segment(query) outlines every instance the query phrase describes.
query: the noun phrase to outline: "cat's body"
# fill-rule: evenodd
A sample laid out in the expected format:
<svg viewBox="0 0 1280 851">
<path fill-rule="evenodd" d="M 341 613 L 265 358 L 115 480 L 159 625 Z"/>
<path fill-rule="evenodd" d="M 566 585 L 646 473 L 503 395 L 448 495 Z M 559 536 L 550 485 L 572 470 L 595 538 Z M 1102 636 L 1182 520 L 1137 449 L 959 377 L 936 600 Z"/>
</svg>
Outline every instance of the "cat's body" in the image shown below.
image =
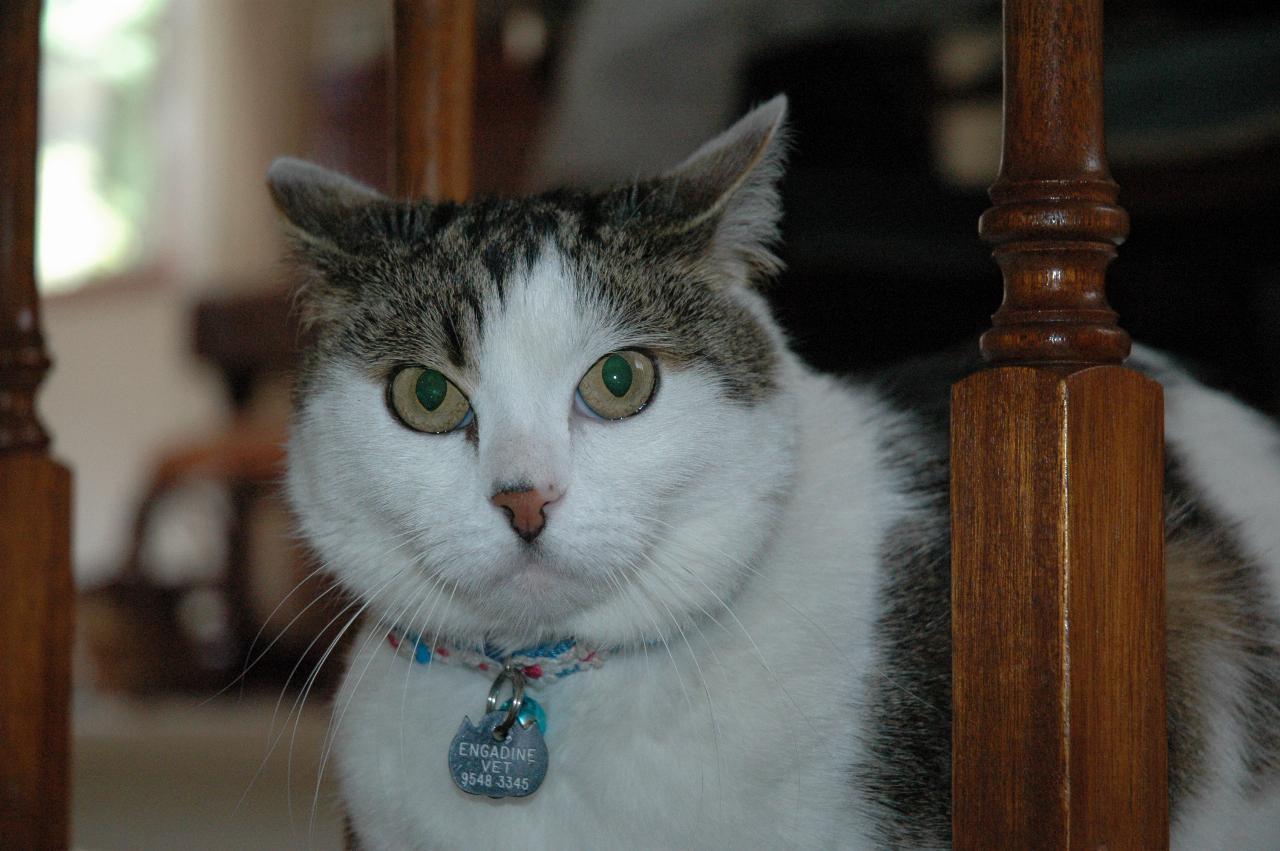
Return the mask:
<svg viewBox="0 0 1280 851">
<path fill-rule="evenodd" d="M 368 608 L 336 706 L 335 758 L 345 804 L 362 848 L 942 847 L 948 844 L 950 694 L 946 386 L 958 375 L 918 368 L 858 383 L 815 374 L 791 354 L 752 283 L 773 270 L 780 103 L 775 100 L 698 153 L 669 177 L 598 195 L 560 195 L 463 207 L 392 204 L 351 183 L 292 162 L 273 169 L 273 188 L 317 277 L 305 297 L 321 336 L 300 386 L 289 487 L 309 542 Z M 1169 454 L 1170 758 L 1176 847 L 1267 848 L 1280 844 L 1280 433 L 1258 415 L 1192 381 L 1154 354 L 1143 358 L 1166 385 Z M 570 636 L 608 655 L 600 666 L 529 689 L 547 710 L 550 766 L 545 784 L 530 797 L 493 801 L 455 788 L 445 758 L 463 717 L 479 718 L 494 673 L 437 659 L 416 665 L 385 640 L 390 626 L 420 634 L 430 648 L 493 643 L 509 649 Z M 657 365 L 657 387 L 631 415 L 602 421 L 573 389 L 614 352 L 641 351 Z M 441 371 L 470 406 L 454 432 L 430 434 L 408 428 L 392 386 L 406 363 Z M 502 500 L 539 493 L 533 529 Z"/>
</svg>

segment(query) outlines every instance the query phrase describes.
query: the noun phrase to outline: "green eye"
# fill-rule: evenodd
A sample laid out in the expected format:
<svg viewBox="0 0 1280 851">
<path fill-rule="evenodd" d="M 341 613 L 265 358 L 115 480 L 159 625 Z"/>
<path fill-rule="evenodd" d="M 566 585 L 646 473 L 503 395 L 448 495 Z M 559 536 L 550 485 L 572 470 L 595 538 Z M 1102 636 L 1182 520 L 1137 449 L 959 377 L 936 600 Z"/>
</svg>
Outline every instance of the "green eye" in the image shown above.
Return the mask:
<svg viewBox="0 0 1280 851">
<path fill-rule="evenodd" d="M 392 377 L 389 388 L 391 406 L 401 421 L 415 430 L 436 434 L 450 432 L 468 423 L 472 417 L 469 402 L 463 393 L 438 370 L 416 366 L 401 369 Z"/>
<path fill-rule="evenodd" d="M 427 369 L 422 372 L 415 383 L 415 395 L 423 407 L 429 412 L 435 412 L 447 396 L 449 384 L 442 374 L 435 370 Z"/>
<path fill-rule="evenodd" d="M 652 359 L 638 351 L 625 350 L 607 354 L 596 362 L 583 377 L 578 386 L 578 394 L 588 410 L 598 417 L 615 420 L 632 416 L 642 410 L 652 397 L 656 380 L 656 369 Z"/>
<path fill-rule="evenodd" d="M 614 397 L 621 398 L 625 396 L 633 384 L 633 370 L 625 358 L 618 354 L 612 354 L 605 358 L 601 368 L 601 377 L 603 385 Z"/>
</svg>

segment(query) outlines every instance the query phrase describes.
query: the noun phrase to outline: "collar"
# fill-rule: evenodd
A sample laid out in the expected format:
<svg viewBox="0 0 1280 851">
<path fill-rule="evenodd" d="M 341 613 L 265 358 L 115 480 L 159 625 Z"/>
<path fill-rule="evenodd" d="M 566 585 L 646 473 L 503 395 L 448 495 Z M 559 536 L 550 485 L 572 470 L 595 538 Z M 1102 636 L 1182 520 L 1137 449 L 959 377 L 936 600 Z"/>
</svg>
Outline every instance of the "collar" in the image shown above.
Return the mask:
<svg viewBox="0 0 1280 851">
<path fill-rule="evenodd" d="M 445 645 L 432 646 L 418 634 L 395 626 L 388 628 L 387 641 L 396 653 L 424 666 L 435 662 L 469 667 L 482 672 L 499 671 L 508 665 L 520 670 L 531 686 L 546 684 L 601 665 L 607 657 L 617 651 L 584 647 L 571 637 L 557 642 L 541 644 L 504 654 L 499 648 L 489 643 L 467 646 Z"/>
</svg>

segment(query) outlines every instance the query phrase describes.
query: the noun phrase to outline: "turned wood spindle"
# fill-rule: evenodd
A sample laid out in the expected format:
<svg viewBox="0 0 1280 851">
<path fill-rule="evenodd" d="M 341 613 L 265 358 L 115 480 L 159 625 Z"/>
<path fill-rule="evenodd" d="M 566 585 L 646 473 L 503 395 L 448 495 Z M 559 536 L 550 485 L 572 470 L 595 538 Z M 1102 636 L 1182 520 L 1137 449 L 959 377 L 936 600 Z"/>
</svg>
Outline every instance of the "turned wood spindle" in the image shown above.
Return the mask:
<svg viewBox="0 0 1280 851">
<path fill-rule="evenodd" d="M 1116 204 L 1118 189 L 1106 165 L 1102 107 L 1101 1 L 1085 3 L 1007 3 L 1005 10 L 1006 43 L 1003 151 L 1000 172 L 989 193 L 994 205 L 980 218 L 981 237 L 996 246 L 993 255 L 1004 274 L 1005 297 L 981 343 L 985 358 L 994 363 L 1121 363 L 1129 354 L 1130 340 L 1105 300 L 1105 272 L 1128 231 L 1128 214 Z"/>
<path fill-rule="evenodd" d="M 1131 345 L 1104 296 L 1105 272 L 1128 228 L 1107 169 L 1103 142 L 1101 0 L 1005 0 L 1005 126 L 1001 168 L 980 226 L 1004 275 L 1005 298 L 981 344 L 991 367 L 955 385 L 952 398 L 953 838 L 955 848 L 1149 849 L 1168 846 L 1165 732 L 1161 389 L 1157 383 L 1120 366 Z"/>
<path fill-rule="evenodd" d="M 73 602 L 69 547 L 70 474 L 46 454 L 49 440 L 35 413 L 36 390 L 49 365 L 41 338 L 34 270 L 34 239 L 40 3 L 36 0 L 0 0 L 0 103 L 4 103 L 4 119 L 0 123 L 0 673 L 0 848 L 65 849 L 68 841 L 68 715 Z"/>
</svg>

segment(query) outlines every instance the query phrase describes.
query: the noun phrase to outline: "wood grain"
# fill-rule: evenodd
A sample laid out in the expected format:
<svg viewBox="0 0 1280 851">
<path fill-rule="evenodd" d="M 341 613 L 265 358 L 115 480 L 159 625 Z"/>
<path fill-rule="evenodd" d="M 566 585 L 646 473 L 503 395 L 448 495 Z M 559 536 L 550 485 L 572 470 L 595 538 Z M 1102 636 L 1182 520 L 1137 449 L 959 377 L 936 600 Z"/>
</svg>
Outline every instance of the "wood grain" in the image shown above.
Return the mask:
<svg viewBox="0 0 1280 851">
<path fill-rule="evenodd" d="M 49 438 L 35 415 L 36 390 L 49 365 L 42 342 L 34 270 L 34 235 L 40 4 L 34 0 L 0 0 L 0 103 L 4 103 L 4 120 L 0 122 L 0 519 L 0 773 L 0 848 L 43 849 L 66 848 L 68 839 L 68 715 L 72 629 L 72 596 L 69 543 L 70 475 L 46 455 Z"/>
<path fill-rule="evenodd" d="M 956 848 L 1148 849 L 1168 846 L 1165 727 L 1162 472 L 1162 394 L 1158 384 L 1120 366 L 1131 344 L 1105 299 L 1105 272 L 1129 226 L 1108 171 L 1102 139 L 1101 0 L 1005 0 L 1005 135 L 1001 170 L 979 227 L 1003 273 L 1006 296 L 981 346 L 992 367 L 955 385 L 952 398 L 953 842 Z"/>
<path fill-rule="evenodd" d="M 1165 628 L 1163 496 L 1163 392 L 1156 382 L 1124 368 L 1106 367 L 1076 372 L 1067 378 L 1065 493 L 1068 500 L 1066 515 L 1067 645 L 1069 651 L 1071 848 L 1156 848 L 1168 841 L 1165 675 Z"/>
<path fill-rule="evenodd" d="M 4 667 L 0 682 L 0 847 L 7 849 L 66 849 L 68 840 L 68 753 L 70 681 L 70 655 L 73 623 L 68 524 L 70 509 L 70 474 L 59 465 L 37 452 L 0 453 L 0 658 Z"/>
<path fill-rule="evenodd" d="M 470 194 L 475 62 L 475 16 L 473 0 L 394 0 L 394 74 L 395 172 L 394 185 L 399 196 L 406 199 L 463 200 Z"/>
<path fill-rule="evenodd" d="M 953 391 L 952 448 L 954 722 L 953 737 L 954 837 L 955 848 L 1157 848 L 1167 841 L 1163 633 L 1161 391 L 1157 383 L 1122 367 L 1104 366 L 1067 372 L 1044 368 L 1012 367 L 984 371 L 958 384 Z"/>
</svg>

